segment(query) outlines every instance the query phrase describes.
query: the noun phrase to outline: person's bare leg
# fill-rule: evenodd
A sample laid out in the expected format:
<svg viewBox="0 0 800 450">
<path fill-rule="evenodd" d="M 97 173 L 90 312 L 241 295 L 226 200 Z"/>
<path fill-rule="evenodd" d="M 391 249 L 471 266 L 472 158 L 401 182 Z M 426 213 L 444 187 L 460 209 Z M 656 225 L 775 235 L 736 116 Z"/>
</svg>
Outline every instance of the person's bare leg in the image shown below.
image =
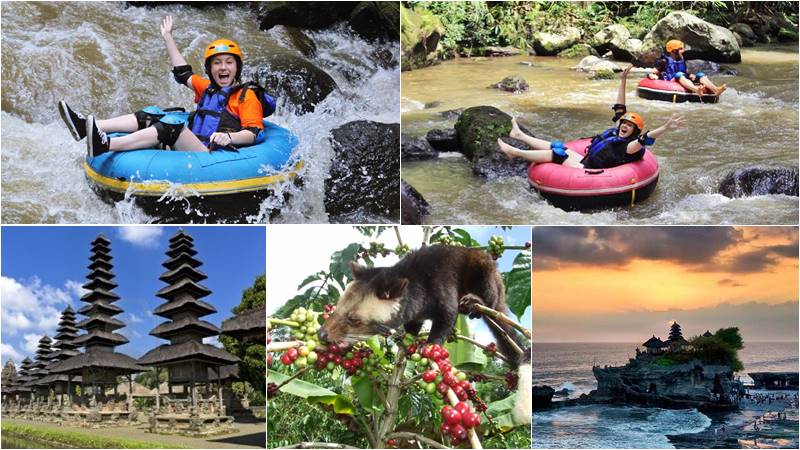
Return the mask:
<svg viewBox="0 0 800 450">
<path fill-rule="evenodd" d="M 178 151 L 207 152 L 211 151 L 199 139 L 196 135 L 194 135 L 188 127 L 184 127 L 175 143 L 174 149 Z"/>
<path fill-rule="evenodd" d="M 138 123 L 134 113 L 103 120 L 97 119 L 96 120 L 97 127 L 102 130 L 109 133 L 118 132 L 123 132 L 132 133 L 138 131 Z"/>
<path fill-rule="evenodd" d="M 683 87 L 692 92 L 696 94 L 700 93 L 699 87 L 695 86 L 693 82 L 686 77 L 680 77 L 678 81 Z"/>
<path fill-rule="evenodd" d="M 530 136 L 526 134 L 520 129 L 516 120 L 512 118 L 512 129 L 509 136 L 515 139 L 519 140 L 523 142 L 535 150 L 549 150 L 551 143 L 548 141 L 540 139 Z"/>
<path fill-rule="evenodd" d="M 134 132 L 125 136 L 111 138 L 109 144 L 109 151 L 122 151 L 144 149 L 157 147 L 159 143 L 156 130 L 152 126 L 144 129 Z"/>
<path fill-rule="evenodd" d="M 498 138 L 497 143 L 500 151 L 509 159 L 521 158 L 528 161 L 536 163 L 552 162 L 552 150 L 522 150 L 512 146 L 504 142 Z"/>
<path fill-rule="evenodd" d="M 706 87 L 712 92 L 713 92 L 715 96 L 719 96 L 721 94 L 727 89 L 727 85 L 725 84 L 718 87 L 706 76 L 702 76 L 699 81 L 702 85 Z"/>
</svg>

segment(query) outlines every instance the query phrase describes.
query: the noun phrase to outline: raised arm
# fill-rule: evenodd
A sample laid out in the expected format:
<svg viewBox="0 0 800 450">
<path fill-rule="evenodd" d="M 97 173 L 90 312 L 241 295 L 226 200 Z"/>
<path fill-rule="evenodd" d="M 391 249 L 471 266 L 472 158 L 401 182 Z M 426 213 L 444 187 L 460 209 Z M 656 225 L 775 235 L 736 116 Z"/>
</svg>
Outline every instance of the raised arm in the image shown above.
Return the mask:
<svg viewBox="0 0 800 450">
<path fill-rule="evenodd" d="M 162 21 L 160 28 L 161 34 L 165 41 L 167 50 L 171 63 L 174 67 L 187 65 L 187 62 L 181 54 L 173 38 L 172 33 L 174 26 L 172 16 L 167 15 Z"/>
<path fill-rule="evenodd" d="M 619 90 L 616 103 L 621 105 L 625 105 L 626 84 L 627 78 L 633 66 L 632 64 L 624 68 L 621 74 L 621 78 Z"/>
<path fill-rule="evenodd" d="M 668 131 L 678 129 L 683 127 L 685 122 L 684 117 L 673 114 L 668 121 L 661 126 L 653 130 L 645 132 L 638 140 L 629 143 L 626 150 L 627 154 L 633 154 L 639 151 L 642 147 L 644 141 L 648 138 L 656 139 Z"/>
</svg>

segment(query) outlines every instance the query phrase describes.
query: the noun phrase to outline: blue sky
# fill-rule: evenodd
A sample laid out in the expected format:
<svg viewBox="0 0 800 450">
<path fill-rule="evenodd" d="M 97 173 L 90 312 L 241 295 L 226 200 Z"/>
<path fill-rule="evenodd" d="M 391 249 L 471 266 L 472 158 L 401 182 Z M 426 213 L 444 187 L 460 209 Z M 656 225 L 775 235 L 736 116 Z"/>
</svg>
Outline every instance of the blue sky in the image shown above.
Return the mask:
<svg viewBox="0 0 800 450">
<path fill-rule="evenodd" d="M 88 273 L 90 243 L 100 232 L 110 239 L 116 283 L 120 285 L 114 291 L 122 298 L 116 303 L 125 313 L 115 316 L 128 325 L 118 331 L 131 341 L 127 344 L 117 347 L 117 351 L 136 357 L 165 341 L 148 335 L 150 330 L 165 320 L 149 313 L 164 301 L 153 294 L 166 285 L 157 278 L 165 270 L 161 265 L 167 258 L 168 239 L 175 234 L 178 227 L 160 226 L 114 227 L 59 226 L 39 227 L 7 227 L 2 227 L 2 278 L 0 282 L 0 296 L 2 300 L 1 356 L 3 365 L 10 357 L 18 364 L 27 355 L 32 357 L 38 341 L 43 334 L 54 335 L 61 312 L 69 304 L 76 310 L 85 305 L 79 298 Z M 265 228 L 261 226 L 184 226 L 185 231 L 193 237 L 198 259 L 205 263 L 199 268 L 210 277 L 202 283 L 213 292 L 204 299 L 219 311 L 203 318 L 218 326 L 231 315 L 231 309 L 240 303 L 242 291 L 253 284 L 255 278 L 265 271 Z"/>
<path fill-rule="evenodd" d="M 344 248 L 351 243 L 358 242 L 367 245 L 369 241 L 350 225 L 280 225 L 270 227 L 267 236 L 267 244 L 269 251 L 267 262 L 267 313 L 274 311 L 297 293 L 297 287 L 307 276 L 322 270 L 328 270 L 331 254 Z M 457 226 L 468 231 L 472 237 L 483 245 L 487 244 L 489 238 L 493 235 L 503 236 L 506 245 L 523 245 L 531 240 L 531 228 L 526 226 L 513 227 L 505 230 L 494 226 Z M 413 249 L 421 246 L 422 234 L 422 226 L 400 226 L 400 234 L 404 242 Z M 494 340 L 483 320 L 471 320 L 477 340 L 487 343 Z M 507 251 L 498 261 L 500 271 L 509 271 L 519 251 Z M 384 232 L 378 240 L 393 249 L 398 243 L 395 232 L 391 229 Z M 374 259 L 377 266 L 388 266 L 393 264 L 399 259 L 391 254 L 389 257 Z M 520 322 L 531 329 L 531 308 L 529 306 Z M 302 256 L 302 264 L 287 264 L 288 255 Z"/>
</svg>

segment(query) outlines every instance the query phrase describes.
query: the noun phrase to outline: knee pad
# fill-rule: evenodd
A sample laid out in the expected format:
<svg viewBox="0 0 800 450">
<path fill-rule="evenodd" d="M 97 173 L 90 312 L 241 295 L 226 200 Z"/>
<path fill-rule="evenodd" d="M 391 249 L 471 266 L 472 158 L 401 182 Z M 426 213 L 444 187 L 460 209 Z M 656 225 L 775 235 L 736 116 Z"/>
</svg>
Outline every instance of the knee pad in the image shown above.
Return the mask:
<svg viewBox="0 0 800 450">
<path fill-rule="evenodd" d="M 563 163 L 567 159 L 568 155 L 567 156 L 565 145 L 560 141 L 555 141 L 551 143 L 552 158 L 552 162 L 559 164 Z"/>
<path fill-rule="evenodd" d="M 685 77 L 686 76 L 685 73 L 681 72 L 676 72 L 673 77 L 673 80 L 678 81 L 681 77 Z"/>
<path fill-rule="evenodd" d="M 698 80 L 706 75 L 705 74 L 704 72 L 696 72 L 695 75 L 697 80 Z"/>
<path fill-rule="evenodd" d="M 173 149 L 177 140 L 184 127 L 184 121 L 173 120 L 167 115 L 153 125 L 157 132 L 157 137 L 160 143 Z"/>
<path fill-rule="evenodd" d="M 149 106 L 134 113 L 137 121 L 138 129 L 140 130 L 148 127 L 158 122 L 165 114 L 160 108 L 153 106 Z"/>
</svg>

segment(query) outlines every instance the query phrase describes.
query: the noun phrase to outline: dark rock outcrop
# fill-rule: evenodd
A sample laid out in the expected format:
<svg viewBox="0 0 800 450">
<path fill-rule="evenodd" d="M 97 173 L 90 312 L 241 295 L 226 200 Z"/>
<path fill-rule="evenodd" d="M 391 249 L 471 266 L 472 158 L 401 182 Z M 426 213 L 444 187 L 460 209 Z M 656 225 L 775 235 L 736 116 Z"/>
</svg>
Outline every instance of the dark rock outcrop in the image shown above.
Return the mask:
<svg viewBox="0 0 800 450">
<path fill-rule="evenodd" d="M 401 157 L 403 161 L 420 160 L 426 160 L 438 158 L 438 151 L 431 145 L 427 139 L 418 137 L 414 138 L 405 136 L 401 136 Z"/>
<path fill-rule="evenodd" d="M 798 196 L 798 169 L 786 167 L 767 168 L 761 167 L 747 167 L 737 169 L 727 175 L 720 184 L 719 192 L 727 197 L 732 198 L 762 195 L 780 194 Z"/>
<path fill-rule="evenodd" d="M 706 411 L 733 409 L 737 406 L 729 401 L 729 395 L 737 391 L 737 382 L 734 381 L 733 372 L 729 366 L 705 364 L 695 359 L 681 364 L 661 365 L 654 362 L 652 358 L 644 355 L 621 367 L 593 367 L 593 372 L 599 387 L 589 395 L 592 401 L 599 402 L 649 405 L 667 408 L 695 408 Z"/>
<path fill-rule="evenodd" d="M 484 48 L 482 52 L 483 56 L 492 57 L 498 57 L 513 56 L 522 55 L 523 51 L 515 47 L 508 46 L 502 47 L 493 46 L 489 46 Z"/>
<path fill-rule="evenodd" d="M 362 37 L 369 40 L 397 41 L 400 31 L 400 7 L 399 2 L 381 1 L 374 2 L 370 1 L 359 2 L 349 15 L 348 22 L 351 28 Z"/>
<path fill-rule="evenodd" d="M 755 33 L 750 26 L 744 23 L 734 23 L 728 28 L 736 35 L 738 35 L 741 40 L 740 46 L 752 46 L 758 41 L 758 37 Z"/>
<path fill-rule="evenodd" d="M 419 225 L 424 223 L 424 218 L 430 214 L 430 205 L 416 189 L 403 180 L 401 180 L 401 224 Z"/>
<path fill-rule="evenodd" d="M 400 177 L 400 156 L 397 150 L 400 143 L 400 124 L 388 124 L 362 120 L 347 123 L 331 131 L 331 142 L 334 152 L 329 178 L 325 180 L 325 207 L 335 223 L 335 218 L 358 213 L 372 214 L 388 217 L 395 222 L 399 213 L 400 187 L 398 181 Z"/>
<path fill-rule="evenodd" d="M 315 1 L 302 2 L 282 1 L 272 1 L 255 3 L 255 12 L 260 24 L 260 29 L 267 30 L 277 25 L 284 25 L 316 30 L 326 28 L 346 19 L 360 2 L 350 1 L 335 2 Z"/>
<path fill-rule="evenodd" d="M 664 44 L 671 39 L 681 39 L 687 47 L 684 55 L 686 59 L 703 59 L 718 62 L 725 62 L 736 63 L 741 62 L 740 48 L 733 32 L 727 29 L 707 22 L 691 14 L 681 11 L 671 13 L 657 22 L 651 31 L 646 35 L 641 48 L 636 58 L 636 65 L 651 66 L 664 51 Z"/>
<path fill-rule="evenodd" d="M 547 408 L 551 406 L 552 399 L 555 393 L 554 389 L 548 386 L 533 386 L 532 391 L 532 403 L 534 409 L 542 409 Z"/>
<path fill-rule="evenodd" d="M 316 105 L 323 100 L 338 87 L 333 78 L 321 69 L 300 57 L 289 54 L 280 54 L 269 58 L 266 62 L 256 64 L 255 78 L 273 95 L 277 98 L 279 103 L 294 105 L 299 113 L 305 113 L 313 111 Z"/>
<path fill-rule="evenodd" d="M 497 138 L 506 137 L 511 129 L 511 116 L 492 106 L 478 106 L 465 109 L 455 124 L 455 128 L 463 153 L 472 163 L 474 173 L 480 176 L 492 178 L 512 175 L 524 175 L 529 164 L 520 160 L 509 160 L 497 151 Z M 521 148 L 528 148 L 517 144 Z"/>
<path fill-rule="evenodd" d="M 303 55 L 310 58 L 316 56 L 317 50 L 316 43 L 306 34 L 298 28 L 289 26 L 284 26 L 285 31 L 295 48 L 299 50 Z"/>
<path fill-rule="evenodd" d="M 425 138 L 430 145 L 438 152 L 455 152 L 460 151 L 460 143 L 455 129 L 432 129 L 426 134 Z"/>
</svg>

